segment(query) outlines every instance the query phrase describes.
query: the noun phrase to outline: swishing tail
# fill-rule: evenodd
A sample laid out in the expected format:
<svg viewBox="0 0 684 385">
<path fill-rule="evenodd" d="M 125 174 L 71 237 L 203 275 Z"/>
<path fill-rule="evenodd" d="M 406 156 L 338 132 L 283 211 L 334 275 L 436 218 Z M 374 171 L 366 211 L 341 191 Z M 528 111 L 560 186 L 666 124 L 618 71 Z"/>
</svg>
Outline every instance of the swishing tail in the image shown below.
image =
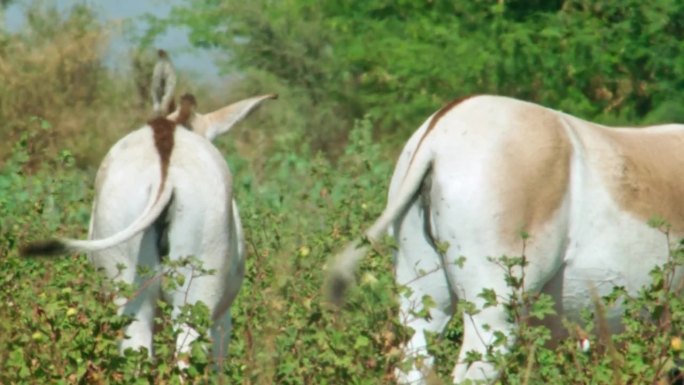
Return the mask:
<svg viewBox="0 0 684 385">
<path fill-rule="evenodd" d="M 147 205 L 140 216 L 133 221 L 128 227 L 121 231 L 106 238 L 93 240 L 54 239 L 31 242 L 21 248 L 20 254 L 24 256 L 44 256 L 61 255 L 70 252 L 93 252 L 106 249 L 127 241 L 152 225 L 164 210 L 171 200 L 173 193 L 173 188 L 171 183 L 167 180 L 161 185 L 161 190 L 152 195 L 153 198 L 149 200 Z"/>
<path fill-rule="evenodd" d="M 335 256 L 328 271 L 327 284 L 328 295 L 335 304 L 341 304 L 346 289 L 354 282 L 354 274 L 360 262 L 369 250 L 371 244 L 379 240 L 382 235 L 388 228 L 407 208 L 419 190 L 426 174 L 430 169 L 432 161 L 432 156 L 429 151 L 421 151 L 417 148 L 415 157 L 409 166 L 403 181 L 395 197 L 388 204 L 380 216 L 364 234 L 369 242 L 361 245 L 358 240 L 350 241 L 343 250 Z"/>
</svg>

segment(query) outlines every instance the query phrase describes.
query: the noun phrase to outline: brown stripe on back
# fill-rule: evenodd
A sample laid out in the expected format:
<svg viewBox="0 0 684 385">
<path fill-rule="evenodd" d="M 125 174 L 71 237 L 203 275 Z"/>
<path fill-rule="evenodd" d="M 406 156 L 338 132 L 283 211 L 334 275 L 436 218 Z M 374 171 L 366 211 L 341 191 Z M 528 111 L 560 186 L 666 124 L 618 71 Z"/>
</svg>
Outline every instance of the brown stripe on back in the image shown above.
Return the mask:
<svg viewBox="0 0 684 385">
<path fill-rule="evenodd" d="M 163 117 L 158 117 L 148 122 L 148 123 L 152 129 L 156 148 L 160 157 L 161 175 L 161 185 L 163 186 L 167 176 L 170 159 L 174 144 L 174 134 L 176 123 Z"/>
<path fill-rule="evenodd" d="M 410 168 L 421 145 L 424 140 L 434 128 L 439 120 L 448 112 L 462 102 L 474 96 L 475 95 L 469 95 L 462 97 L 458 98 L 450 102 L 443 107 L 439 110 L 434 115 L 430 121 L 427 128 L 422 136 L 419 141 L 412 155 L 407 169 Z"/>
</svg>

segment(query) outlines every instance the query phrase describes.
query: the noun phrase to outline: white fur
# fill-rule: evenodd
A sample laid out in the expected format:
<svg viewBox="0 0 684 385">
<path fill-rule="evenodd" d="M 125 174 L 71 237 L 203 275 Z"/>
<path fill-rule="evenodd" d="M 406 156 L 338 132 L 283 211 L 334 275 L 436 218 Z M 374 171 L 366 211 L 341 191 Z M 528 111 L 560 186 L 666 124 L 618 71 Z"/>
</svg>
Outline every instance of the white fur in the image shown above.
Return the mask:
<svg viewBox="0 0 684 385">
<path fill-rule="evenodd" d="M 89 259 L 111 279 L 131 284 L 139 292 L 132 298 L 118 298 L 119 311 L 135 319 L 125 330 L 127 338 L 122 341 L 121 348 L 147 348 L 151 355 L 157 299 L 163 298 L 173 305 L 173 317 L 179 316 L 181 305 L 202 302 L 210 309 L 213 323 L 210 332 L 217 363 L 226 352 L 231 330 L 230 306 L 239 291 L 244 274 L 244 255 L 243 235 L 237 206 L 233 197 L 231 173 L 223 157 L 208 139 L 179 125 L 174 128 L 174 140 L 166 180 L 162 186 L 160 160 L 151 127 L 147 125 L 123 137 L 110 150 L 98 170 L 88 241 L 61 239 L 68 250 L 89 253 Z M 223 134 L 260 103 L 276 95 L 265 95 L 238 102 L 215 112 L 199 116 L 212 118 L 211 122 Z M 175 290 L 163 291 L 160 282 L 163 259 L 174 261 L 189 257 L 198 258 L 203 269 L 214 270 L 215 274 L 201 275 L 190 266 L 176 270 L 184 276 L 184 284 Z M 181 332 L 177 340 L 177 353 L 188 352 L 192 341 L 199 335 L 190 325 L 180 325 Z M 161 231 L 167 231 L 168 256 L 160 255 Z M 139 272 L 138 267 L 146 267 L 152 273 L 142 276 Z"/>
<path fill-rule="evenodd" d="M 213 145 L 205 139 L 181 127 L 176 127 L 175 142 L 163 191 L 167 191 L 154 207 L 168 208 L 164 220 L 168 222 L 169 261 L 193 256 L 198 258 L 206 269 L 216 269 L 216 274 L 194 278 L 191 268 L 184 268 L 180 271 L 185 277 L 185 284 L 176 290 L 162 294 L 174 306 L 174 315 L 178 314 L 181 305 L 203 301 L 212 312 L 214 323 L 210 334 L 217 344 L 226 344 L 219 329 L 230 330 L 230 318 L 227 309 L 239 290 L 244 270 L 244 256 L 241 251 L 240 221 L 233 203 L 231 174 L 223 158 Z M 136 220 L 154 198 L 160 185 L 160 168 L 150 127 L 143 127 L 120 140 L 110 151 L 100 169 L 91 221 L 90 244 L 108 246 L 102 239 L 116 239 L 131 223 L 142 222 Z M 97 251 L 91 247 L 78 249 L 90 251 L 89 259 L 110 278 L 133 284 L 135 289 L 142 288 L 139 294 L 130 300 L 121 298 L 122 312 L 136 318 L 126 331 L 128 338 L 123 341 L 121 349 L 145 347 L 151 352 L 156 303 L 162 293 L 159 277 L 141 276 L 137 273 L 138 266 L 146 266 L 154 274 L 161 273 L 163 256 L 159 254 L 158 243 L 160 227 L 148 225 L 127 240 Z M 178 338 L 178 352 L 186 351 L 196 334 L 188 327 Z M 153 223 L 159 216 L 149 215 Z M 126 266 L 119 272 L 117 265 Z"/>
<path fill-rule="evenodd" d="M 477 295 L 487 287 L 503 297 L 511 294 L 500 266 L 488 261 L 488 257 L 521 256 L 524 241 L 512 244 L 503 238 L 497 225 L 506 219 L 509 209 L 500 198 L 508 192 L 506 182 L 519 177 L 513 173 L 503 177 L 500 184 L 493 184 L 490 177 L 500 171 L 493 166 L 504 156 L 534 156 L 535 147 L 510 148 L 508 139 L 525 131 L 512 131 L 513 124 L 523 128 L 525 122 L 516 121 L 522 111 L 532 111 L 534 116 L 542 112 L 556 116 L 571 147 L 568 187 L 558 205 L 542 225 L 532 230 L 524 252 L 530 264 L 525 271 L 525 291 L 534 292 L 545 291 L 554 297 L 560 316 L 576 319 L 580 310 L 593 306 L 593 294 L 605 295 L 616 285 L 624 285 L 631 294 L 649 282 L 649 269 L 666 261 L 668 250 L 666 238 L 661 232 L 648 226 L 645 220 L 621 207 L 611 193 L 603 169 L 615 163 L 615 173 L 621 172 L 623 154 L 601 133 L 612 129 L 581 120 L 565 114 L 509 98 L 489 96 L 481 96 L 467 99 L 444 114 L 426 136 L 431 117 L 409 139 L 397 163 L 390 185 L 387 207 L 365 234 L 371 242 L 377 241 L 387 229 L 397 239 L 396 278 L 398 284 L 409 286 L 412 295 L 400 299 L 400 321 L 416 331 L 404 348 L 406 358 L 424 357 L 423 366 L 396 373 L 400 383 L 425 383 L 425 375 L 434 361 L 427 351 L 424 332 L 442 332 L 452 316 L 456 299 L 467 300 L 482 308 L 485 301 Z M 496 331 L 504 332 L 512 343 L 513 324 L 508 323 L 504 307 L 488 307 L 472 317 L 463 314 L 464 340 L 453 376 L 454 384 L 469 380 L 494 380 L 498 374 L 491 364 L 481 361 L 467 367 L 464 360 L 466 352 L 473 350 L 484 354 Z M 335 259 L 330 270 L 332 282 L 351 282 L 356 265 L 369 249 L 352 242 Z M 428 319 L 411 316 L 411 310 L 420 309 L 421 298 L 430 295 L 436 304 Z M 614 331 L 619 328 L 620 304 L 608 310 L 608 322 Z M 670 125 L 648 129 L 643 132 L 677 132 L 684 139 L 684 126 Z M 556 336 L 564 334 L 558 319 L 547 324 Z M 434 245 L 449 243 L 447 251 L 442 255 Z M 455 263 L 462 255 L 467 259 L 461 268 Z M 681 168 L 682 164 L 669 165 Z"/>
<path fill-rule="evenodd" d="M 165 114 L 168 110 L 174 97 L 174 92 L 177 80 L 176 72 L 171 61 L 164 53 L 158 60 L 154 67 L 151 85 L 151 95 L 153 103 L 153 112 L 157 115 Z"/>
<path fill-rule="evenodd" d="M 225 133 L 257 107 L 265 100 L 278 98 L 276 94 L 267 94 L 249 98 L 236 102 L 207 114 L 198 113 L 193 111 L 188 124 L 193 131 L 206 138 L 211 141 L 217 137 Z M 180 105 L 177 110 L 166 117 L 171 120 L 176 120 L 180 113 Z"/>
</svg>

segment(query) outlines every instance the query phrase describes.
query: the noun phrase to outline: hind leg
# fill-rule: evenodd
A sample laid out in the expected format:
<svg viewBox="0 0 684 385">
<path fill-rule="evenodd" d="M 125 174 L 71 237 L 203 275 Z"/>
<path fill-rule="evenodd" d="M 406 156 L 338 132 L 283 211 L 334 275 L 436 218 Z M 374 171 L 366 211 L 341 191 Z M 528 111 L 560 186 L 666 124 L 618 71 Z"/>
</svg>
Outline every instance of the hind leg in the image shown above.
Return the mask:
<svg viewBox="0 0 684 385">
<path fill-rule="evenodd" d="M 190 324 L 179 319 L 182 307 L 186 305 L 194 305 L 201 301 L 208 309 L 208 315 L 211 319 L 209 335 L 213 342 L 214 357 L 225 356 L 231 329 L 231 321 L 229 308 L 239 289 L 244 269 L 242 263 L 235 263 L 230 266 L 217 266 L 215 262 L 235 260 L 235 258 L 224 253 L 220 253 L 213 258 L 209 258 L 205 253 L 200 260 L 204 263 L 202 269 L 212 270 L 214 272 L 202 272 L 197 267 L 187 266 L 179 268 L 175 272 L 184 276 L 184 285 L 166 294 L 173 307 L 172 315 L 179 330 L 176 345 L 176 353 L 180 356 L 186 355 L 190 350 L 192 343 L 200 337 L 200 333 Z M 188 366 L 181 358 L 178 363 L 181 368 Z"/>
<path fill-rule="evenodd" d="M 492 363 L 487 359 L 488 347 L 492 347 L 492 352 L 505 353 L 510 345 L 514 343 L 515 336 L 513 332 L 514 326 L 507 321 L 506 311 L 502 307 L 486 308 L 474 315 L 463 314 L 464 336 L 457 363 L 452 374 L 454 382 L 458 384 L 465 380 L 483 381 L 491 382 L 497 377 L 498 371 Z M 495 336 L 497 332 L 505 336 L 506 342 L 495 347 Z M 468 354 L 478 354 L 481 358 L 471 363 L 467 362 Z"/>
<path fill-rule="evenodd" d="M 236 257 L 231 267 L 231 273 L 227 278 L 228 283 L 226 293 L 225 302 L 221 304 L 214 314 L 214 320 L 210 332 L 213 343 L 212 347 L 212 351 L 216 368 L 219 369 L 228 355 L 228 347 L 232 331 L 232 319 L 230 311 L 230 306 L 240 290 L 245 271 L 245 254 L 243 236 L 243 231 L 238 209 L 234 199 L 232 202 L 232 210 L 233 220 L 231 223 L 231 233 L 235 234 L 232 245 L 232 251 Z"/>
<path fill-rule="evenodd" d="M 174 211 L 174 220 L 169 228 L 169 258 L 174 264 L 190 256 L 195 257 L 187 264 L 183 264 L 175 269 L 176 273 L 184 276 L 183 286 L 164 293 L 173 307 L 172 313 L 179 332 L 176 343 L 176 352 L 179 357 L 187 356 L 193 342 L 199 338 L 200 334 L 191 324 L 179 319 L 182 307 L 186 305 L 194 305 L 201 302 L 207 307 L 211 323 L 207 337 L 214 339 L 214 346 L 224 353 L 227 349 L 230 326 L 229 308 L 239 291 L 244 274 L 244 259 L 239 219 L 235 207 L 229 207 L 222 210 L 212 208 Z M 197 231 L 198 223 L 206 227 L 200 235 Z M 180 358 L 177 364 L 182 368 L 188 365 Z M 182 201 L 178 197 L 177 204 Z"/>
<path fill-rule="evenodd" d="M 120 348 L 122 352 L 129 348 L 136 350 L 143 348 L 147 349 L 150 356 L 154 355 L 153 346 L 154 318 L 156 313 L 156 302 L 158 298 L 159 284 L 155 282 L 139 292 L 135 298 L 129 300 L 125 299 L 119 300 L 126 303 L 120 308 L 120 313 L 130 317 L 134 320 L 125 328 L 125 339 L 121 341 Z"/>
<path fill-rule="evenodd" d="M 220 370 L 228 354 L 228 348 L 232 330 L 232 320 L 230 310 L 227 310 L 222 316 L 215 320 L 211 328 L 210 333 L 212 341 L 212 354 L 216 368 Z"/>
<path fill-rule="evenodd" d="M 158 270 L 159 257 L 157 248 L 155 231 L 149 230 L 143 235 L 138 254 L 137 262 L 132 260 L 127 263 L 121 278 L 124 282 L 132 285 L 135 295 L 130 298 L 118 298 L 120 305 L 119 313 L 129 316 L 134 320 L 125 328 L 126 339 L 122 340 L 120 347 L 121 351 L 131 348 L 137 350 L 144 348 L 148 350 L 149 356 L 153 355 L 153 343 L 154 319 L 156 312 L 156 303 L 160 296 L 160 281 L 155 274 Z M 138 271 L 139 266 L 150 272 L 142 276 Z M 130 255 L 136 255 L 132 250 Z"/>
<path fill-rule="evenodd" d="M 135 296 L 129 298 L 118 296 L 115 300 L 119 315 L 123 314 L 131 317 L 132 321 L 124 330 L 125 336 L 119 346 L 121 352 L 128 348 L 136 350 L 145 348 L 151 356 L 153 352 L 153 338 L 156 303 L 160 295 L 160 281 L 155 275 L 159 270 L 159 254 L 156 229 L 153 227 L 127 241 L 114 247 L 90 254 L 89 259 L 96 269 L 101 270 L 109 280 L 130 285 Z M 113 180 L 97 188 L 96 196 L 92 208 L 88 239 L 102 239 L 117 233 L 134 221 L 145 206 L 149 192 L 146 186 L 133 187 Z M 144 275 L 139 274 L 139 266 L 144 268 L 150 272 Z M 107 190 L 107 195 L 101 192 Z M 127 202 L 123 206 L 120 202 Z"/>
<path fill-rule="evenodd" d="M 487 382 L 494 381 L 498 375 L 498 370 L 490 361 L 487 354 L 494 353 L 505 354 L 515 342 L 515 331 L 517 326 L 512 321 L 505 307 L 515 293 L 520 296 L 522 290 L 528 293 L 538 293 L 557 269 L 561 258 L 554 257 L 556 246 L 548 243 L 531 241 L 525 253 L 528 264 L 524 270 L 523 288 L 511 287 L 506 278 L 509 273 L 519 280 L 523 278 L 521 268 L 513 267 L 510 272 L 499 262 L 490 260 L 489 256 L 516 256 L 515 247 L 499 248 L 492 247 L 493 241 L 483 243 L 462 242 L 457 249 L 447 251 L 450 261 L 461 253 L 467 256 L 462 266 L 448 265 L 449 275 L 456 284 L 456 292 L 459 298 L 473 305 L 476 311 L 469 314 L 464 312 L 463 317 L 464 336 L 457 363 L 453 372 L 454 383 L 460 383 L 466 380 L 483 380 Z M 496 302 L 492 303 L 488 300 L 493 291 Z"/>
<path fill-rule="evenodd" d="M 133 320 L 124 329 L 125 338 L 121 341 L 119 347 L 121 352 L 129 348 L 136 350 L 146 348 L 149 354 L 153 356 L 153 343 L 154 320 L 156 309 L 156 303 L 160 294 L 160 286 L 159 279 L 153 275 L 159 270 L 159 257 L 154 230 L 148 230 L 142 235 L 134 237 L 127 242 L 112 248 L 91 254 L 89 258 L 96 268 L 103 270 L 107 278 L 115 282 L 123 283 L 131 286 L 134 296 L 130 298 L 119 296 L 115 299 L 115 303 L 118 307 L 118 314 L 128 316 Z M 98 228 L 94 227 L 92 239 L 100 238 L 107 236 L 96 232 Z M 142 267 L 151 272 L 143 276 L 139 274 L 138 267 Z"/>
<path fill-rule="evenodd" d="M 189 353 L 192 343 L 200 337 L 200 333 L 189 323 L 181 319 L 182 308 L 187 305 L 196 305 L 199 301 L 208 307 L 210 317 L 220 299 L 222 288 L 218 279 L 215 274 L 199 276 L 198 270 L 191 267 L 176 268 L 175 274 L 179 274 L 183 276 L 184 284 L 180 287 L 167 293 L 169 298 L 169 302 L 173 305 L 172 316 L 179 333 L 176 342 L 176 353 L 179 357 L 179 366 L 183 368 L 187 367 L 187 363 L 181 356 Z"/>
<path fill-rule="evenodd" d="M 395 230 L 399 246 L 396 256 L 396 278 L 399 285 L 404 286 L 408 289 L 406 293 L 400 297 L 400 322 L 414 330 L 413 335 L 403 348 L 404 358 L 410 366 L 408 371 L 396 370 L 397 381 L 402 384 L 420 384 L 425 382 L 426 376 L 432 370 L 433 360 L 427 350 L 426 332 L 439 333 L 443 332 L 452 315 L 454 300 L 442 266 L 442 259 L 433 246 L 424 228 L 425 223 L 423 211 L 419 203 L 415 203 L 407 212 L 400 224 Z M 430 297 L 436 306 L 429 309 L 429 317 L 420 316 L 415 313 L 422 310 L 425 297 Z"/>
</svg>

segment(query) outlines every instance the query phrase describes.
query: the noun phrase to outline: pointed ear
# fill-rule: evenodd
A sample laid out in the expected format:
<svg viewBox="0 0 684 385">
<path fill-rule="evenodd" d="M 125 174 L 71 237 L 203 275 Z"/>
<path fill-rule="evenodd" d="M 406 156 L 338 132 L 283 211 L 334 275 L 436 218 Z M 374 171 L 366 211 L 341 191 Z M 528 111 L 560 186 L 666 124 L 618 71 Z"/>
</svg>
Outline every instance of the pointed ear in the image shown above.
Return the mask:
<svg viewBox="0 0 684 385">
<path fill-rule="evenodd" d="M 196 98 L 191 93 L 186 93 L 181 96 L 178 108 L 175 107 L 175 101 L 172 100 L 172 104 L 174 107 L 174 111 L 166 115 L 166 119 L 173 121 L 184 126 L 189 129 L 192 129 L 192 125 L 193 115 L 197 113 L 195 110 L 197 105 Z"/>
<path fill-rule="evenodd" d="M 225 133 L 230 130 L 233 126 L 244 118 L 264 101 L 270 99 L 276 99 L 278 94 L 268 94 L 245 99 L 227 106 L 210 113 L 203 115 L 203 119 L 206 125 L 204 136 L 211 141 L 218 136 Z"/>
<path fill-rule="evenodd" d="M 187 93 L 182 96 L 180 100 L 180 104 L 178 110 L 178 115 L 175 120 L 177 124 L 180 124 L 191 130 L 192 130 L 192 122 L 195 109 L 197 105 L 196 98 L 191 93 Z"/>
<path fill-rule="evenodd" d="M 166 119 L 173 121 L 175 121 L 177 120 L 180 113 L 180 109 L 176 108 L 175 111 L 172 112 L 167 115 L 166 114 Z"/>
</svg>

